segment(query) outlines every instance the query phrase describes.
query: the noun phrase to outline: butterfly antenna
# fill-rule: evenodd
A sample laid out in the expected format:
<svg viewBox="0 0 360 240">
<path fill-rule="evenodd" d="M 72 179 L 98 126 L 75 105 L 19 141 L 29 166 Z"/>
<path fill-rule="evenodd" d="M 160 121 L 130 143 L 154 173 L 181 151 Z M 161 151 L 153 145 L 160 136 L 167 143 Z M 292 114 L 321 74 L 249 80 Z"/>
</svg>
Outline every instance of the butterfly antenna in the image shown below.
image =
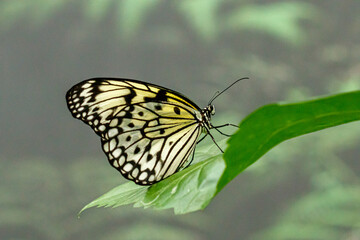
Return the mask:
<svg viewBox="0 0 360 240">
<path fill-rule="evenodd" d="M 216 91 L 215 93 L 211 98 L 208 104 L 209 106 L 213 100 L 219 93 L 219 91 Z"/>
<path fill-rule="evenodd" d="M 238 82 L 242 80 L 249 79 L 248 77 L 244 77 L 244 78 L 239 79 L 234 82 L 229 86 L 219 93 L 220 92 L 216 92 L 216 93 L 209 103 L 209 105 L 219 96 L 231 87 Z"/>
</svg>

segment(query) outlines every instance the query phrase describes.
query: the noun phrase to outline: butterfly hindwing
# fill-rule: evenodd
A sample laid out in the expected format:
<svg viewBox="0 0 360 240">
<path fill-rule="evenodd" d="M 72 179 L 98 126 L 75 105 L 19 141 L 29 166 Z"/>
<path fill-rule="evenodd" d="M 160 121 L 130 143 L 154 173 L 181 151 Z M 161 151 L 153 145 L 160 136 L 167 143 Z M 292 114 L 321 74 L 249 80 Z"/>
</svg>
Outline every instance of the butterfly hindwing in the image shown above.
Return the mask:
<svg viewBox="0 0 360 240">
<path fill-rule="evenodd" d="M 201 132 L 201 126 L 196 118 L 199 108 L 187 98 L 172 90 L 134 80 L 122 79 L 90 79 L 76 85 L 68 91 L 67 96 L 68 106 L 74 117 L 79 119 L 90 125 L 101 138 L 102 142 L 102 147 L 108 158 L 111 165 L 120 171 L 123 176 L 140 184 L 147 185 L 161 180 L 173 174 L 182 167 L 195 147 L 196 141 Z"/>
</svg>

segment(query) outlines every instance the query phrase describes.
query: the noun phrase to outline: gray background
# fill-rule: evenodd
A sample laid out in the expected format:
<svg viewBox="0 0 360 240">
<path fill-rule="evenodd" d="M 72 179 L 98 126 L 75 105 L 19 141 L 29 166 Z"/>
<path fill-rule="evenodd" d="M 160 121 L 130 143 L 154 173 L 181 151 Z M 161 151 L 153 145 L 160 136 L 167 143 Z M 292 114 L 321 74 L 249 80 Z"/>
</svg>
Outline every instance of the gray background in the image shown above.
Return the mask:
<svg viewBox="0 0 360 240">
<path fill-rule="evenodd" d="M 360 30 L 360 1 L 211 1 L 119 1 L 9 1 L 1 0 L 0 5 L 0 107 L 1 111 L 0 180 L 0 239 L 256 239 L 290 239 L 297 235 L 299 239 L 359 239 L 360 235 L 358 228 L 360 207 L 358 203 L 360 198 L 359 162 L 360 124 L 355 122 L 291 140 L 275 148 L 233 181 L 215 198 L 205 210 L 176 217 L 171 210 L 163 211 L 136 209 L 129 206 L 112 209 L 93 209 L 85 211 L 80 219 L 75 216 L 83 206 L 100 195 L 125 181 L 117 171 L 110 167 L 101 149 L 99 140 L 89 127 L 72 118 L 66 106 L 65 93 L 72 85 L 91 77 L 121 77 L 137 79 L 168 87 L 184 94 L 203 107 L 217 90 L 221 90 L 239 78 L 247 76 L 252 80 L 240 82 L 215 101 L 217 112 L 213 123 L 240 122 L 242 118 L 264 104 L 280 101 L 299 101 L 318 96 L 360 89 Z"/>
</svg>

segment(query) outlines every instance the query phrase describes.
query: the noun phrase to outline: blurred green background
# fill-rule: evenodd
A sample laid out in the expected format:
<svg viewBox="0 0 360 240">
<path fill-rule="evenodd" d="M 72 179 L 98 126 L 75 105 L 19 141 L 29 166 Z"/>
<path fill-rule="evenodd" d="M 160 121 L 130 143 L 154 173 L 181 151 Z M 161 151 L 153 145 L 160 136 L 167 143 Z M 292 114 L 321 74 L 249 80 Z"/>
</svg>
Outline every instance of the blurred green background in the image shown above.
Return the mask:
<svg viewBox="0 0 360 240">
<path fill-rule="evenodd" d="M 129 206 L 112 209 L 88 209 L 78 220 L 77 213 L 88 202 L 125 181 L 117 171 L 110 167 L 100 147 L 100 139 L 84 124 L 72 118 L 65 104 L 65 93 L 73 85 L 87 78 L 104 76 L 134 78 L 165 86 L 183 93 L 204 107 L 215 91 L 221 90 L 237 79 L 246 76 L 252 80 L 241 82 L 216 100 L 217 113 L 213 120 L 214 124 L 229 122 L 237 123 L 255 109 L 265 104 L 278 101 L 299 101 L 318 96 L 360 89 L 360 1 L 353 0 L 303 1 L 281 1 L 189 0 L 175 1 L 153 0 L 83 0 L 79 1 L 53 0 L 0 0 L 0 103 L 1 109 L 0 194 L 0 239 L 260 239 L 360 239 L 360 123 L 356 122 L 307 135 L 284 143 L 272 150 L 228 185 L 210 204 L 204 211 L 175 216 L 171 210 L 163 211 L 136 209 Z"/>
</svg>

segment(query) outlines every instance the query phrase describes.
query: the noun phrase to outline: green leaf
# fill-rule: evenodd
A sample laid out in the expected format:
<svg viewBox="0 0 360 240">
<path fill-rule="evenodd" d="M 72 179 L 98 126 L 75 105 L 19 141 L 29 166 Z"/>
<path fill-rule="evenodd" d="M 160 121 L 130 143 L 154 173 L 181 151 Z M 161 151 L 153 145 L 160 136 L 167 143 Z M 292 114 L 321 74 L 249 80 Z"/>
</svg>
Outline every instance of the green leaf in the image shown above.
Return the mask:
<svg viewBox="0 0 360 240">
<path fill-rule="evenodd" d="M 205 208 L 216 193 L 216 185 L 225 167 L 224 162 L 220 155 L 219 155 L 198 163 L 180 172 L 180 174 L 175 174 L 173 178 L 168 178 L 156 184 L 149 189 L 144 199 L 139 206 L 148 207 L 152 207 L 156 209 L 163 209 L 174 208 L 175 214 L 181 214 L 199 210 Z"/>
<path fill-rule="evenodd" d="M 131 182 L 117 187 L 84 207 L 81 211 L 94 206 L 119 206 L 134 203 L 135 207 L 162 209 L 174 208 L 175 214 L 181 214 L 199 210 L 205 208 L 216 194 L 229 182 L 273 147 L 278 144 L 288 139 L 312 132 L 353 121 L 360 120 L 360 91 L 316 99 L 311 101 L 288 104 L 271 104 L 258 109 L 243 120 L 238 131 L 228 141 L 229 146 L 224 155 L 218 154 L 218 150 L 215 145 L 197 148 L 196 160 L 200 161 L 160 182 L 153 185 L 149 188 L 135 185 Z"/>
<path fill-rule="evenodd" d="M 196 163 L 164 180 L 149 187 L 143 186 L 139 186 L 132 182 L 126 183 L 115 188 L 85 206 L 79 213 L 79 214 L 86 209 L 96 206 L 115 207 L 134 203 L 136 207 L 142 207 L 146 208 L 151 207 L 158 209 L 174 208 L 175 213 L 179 214 L 194 211 L 205 208 L 216 192 L 216 188 L 217 182 L 223 172 L 225 165 L 218 148 L 214 145 L 202 146 L 197 149 L 196 156 L 197 161 L 202 161 Z M 219 145 L 223 147 L 226 141 L 219 141 Z"/>
<path fill-rule="evenodd" d="M 143 186 L 137 185 L 136 184 L 132 182 L 128 182 L 117 187 L 106 193 L 95 200 L 86 205 L 79 213 L 78 216 L 85 210 L 89 208 L 97 206 L 98 207 L 116 207 L 133 203 L 137 202 L 138 200 L 143 198 L 148 188 L 147 186 Z"/>
<path fill-rule="evenodd" d="M 311 101 L 289 104 L 273 104 L 265 106 L 255 111 L 242 121 L 239 131 L 234 134 L 228 141 L 229 146 L 224 155 L 226 166 L 224 173 L 219 182 L 218 187 L 218 192 L 229 182 L 273 147 L 283 141 L 312 132 L 346 123 L 353 121 L 360 120 L 360 91 L 347 93 L 316 99 Z"/>
</svg>

